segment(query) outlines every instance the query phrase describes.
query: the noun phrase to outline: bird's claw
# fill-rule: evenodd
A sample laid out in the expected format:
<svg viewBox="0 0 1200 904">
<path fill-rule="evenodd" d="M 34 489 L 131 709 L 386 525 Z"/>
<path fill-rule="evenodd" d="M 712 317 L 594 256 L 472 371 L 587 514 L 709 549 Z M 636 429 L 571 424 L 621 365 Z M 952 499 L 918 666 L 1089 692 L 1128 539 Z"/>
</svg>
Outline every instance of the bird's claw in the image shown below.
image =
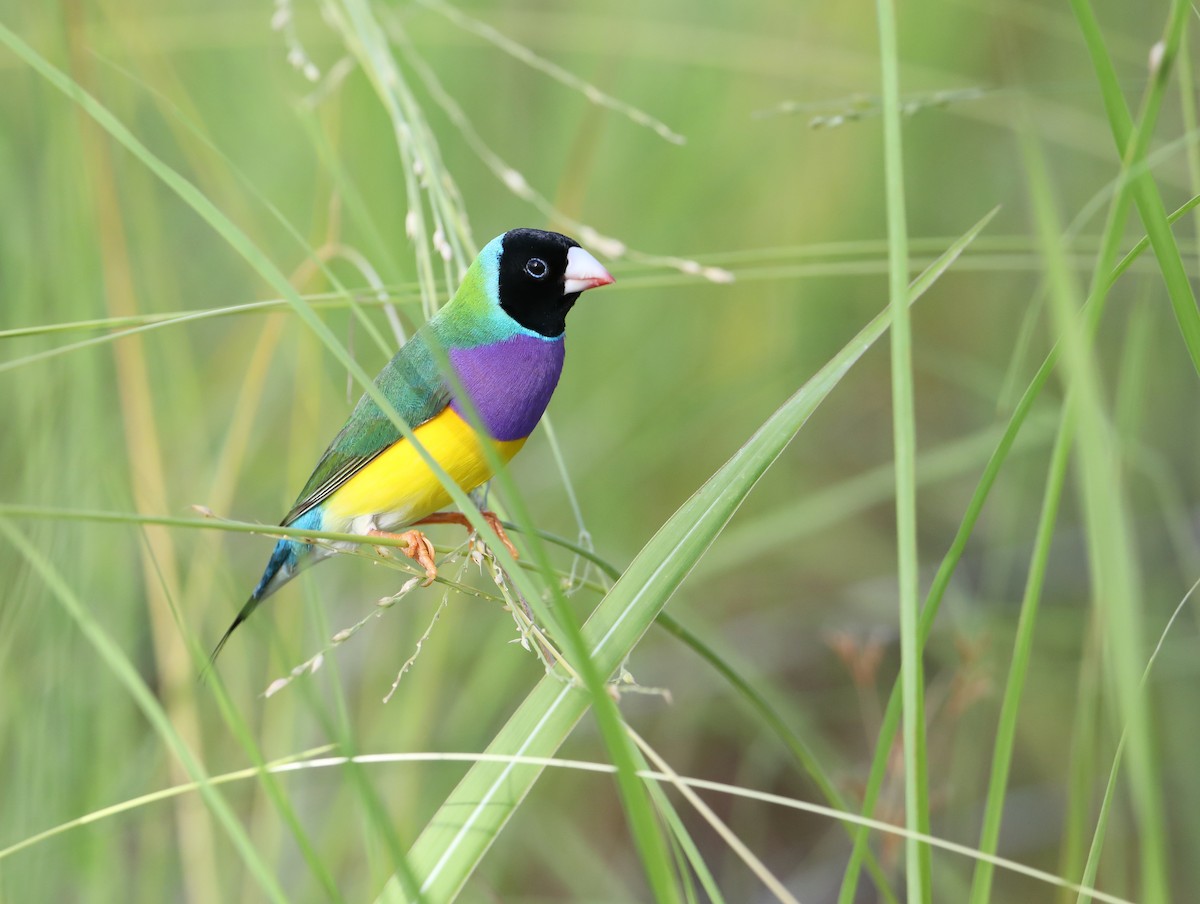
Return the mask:
<svg viewBox="0 0 1200 904">
<path fill-rule="evenodd" d="M 514 559 L 519 559 L 519 555 L 517 550 L 508 537 L 498 517 L 493 512 L 485 511 L 482 514 L 484 518 Z"/>
<path fill-rule="evenodd" d="M 439 512 L 428 516 L 415 523 L 422 524 L 437 523 L 441 524 L 448 523 L 458 524 L 470 531 L 474 531 L 474 527 L 466 516 L 457 512 Z M 481 514 L 514 559 L 519 559 L 519 553 L 508 537 L 498 517 L 492 512 L 484 510 Z"/>
<path fill-rule="evenodd" d="M 427 587 L 431 585 L 438 575 L 435 559 L 435 551 L 431 542 L 420 530 L 410 530 L 397 534 L 372 529 L 368 534 L 403 541 L 404 545 L 399 548 L 406 556 L 419 564 L 424 569 L 426 577 L 421 586 Z M 375 547 L 382 554 L 386 554 L 384 547 Z"/>
</svg>

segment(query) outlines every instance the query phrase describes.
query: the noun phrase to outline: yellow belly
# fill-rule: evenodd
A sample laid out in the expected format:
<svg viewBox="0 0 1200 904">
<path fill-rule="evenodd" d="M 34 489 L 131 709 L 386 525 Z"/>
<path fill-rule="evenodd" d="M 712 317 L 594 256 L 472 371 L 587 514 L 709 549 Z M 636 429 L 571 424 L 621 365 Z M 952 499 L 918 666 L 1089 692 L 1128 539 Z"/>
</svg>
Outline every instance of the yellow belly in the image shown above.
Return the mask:
<svg viewBox="0 0 1200 904">
<path fill-rule="evenodd" d="M 413 522 L 445 507 L 451 502 L 450 496 L 413 445 L 403 437 L 365 466 L 336 491 L 325 503 L 323 521 L 328 526 L 332 520 L 351 523 L 377 515 L 371 525 L 386 529 Z M 414 436 L 464 491 L 470 491 L 490 479 L 494 474 L 484 455 L 481 437 L 455 412 L 448 406 L 442 413 L 417 428 Z M 525 439 L 503 442 L 491 441 L 501 460 L 509 461 L 525 443 Z M 357 529 L 368 526 L 365 520 Z"/>
</svg>

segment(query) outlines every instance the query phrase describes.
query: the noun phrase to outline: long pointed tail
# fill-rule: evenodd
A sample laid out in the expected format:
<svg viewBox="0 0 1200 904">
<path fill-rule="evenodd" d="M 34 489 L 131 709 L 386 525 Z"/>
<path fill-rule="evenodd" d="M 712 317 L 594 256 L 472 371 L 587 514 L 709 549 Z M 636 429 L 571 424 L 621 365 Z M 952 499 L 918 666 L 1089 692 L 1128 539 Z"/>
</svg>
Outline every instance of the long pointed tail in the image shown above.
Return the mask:
<svg viewBox="0 0 1200 904">
<path fill-rule="evenodd" d="M 312 552 L 313 547 L 309 544 L 301 543 L 288 539 L 281 539 L 277 543 L 258 585 L 214 648 L 209 661 L 209 669 L 213 666 L 217 658 L 233 632 L 248 618 L 263 601 L 295 576 Z"/>
</svg>

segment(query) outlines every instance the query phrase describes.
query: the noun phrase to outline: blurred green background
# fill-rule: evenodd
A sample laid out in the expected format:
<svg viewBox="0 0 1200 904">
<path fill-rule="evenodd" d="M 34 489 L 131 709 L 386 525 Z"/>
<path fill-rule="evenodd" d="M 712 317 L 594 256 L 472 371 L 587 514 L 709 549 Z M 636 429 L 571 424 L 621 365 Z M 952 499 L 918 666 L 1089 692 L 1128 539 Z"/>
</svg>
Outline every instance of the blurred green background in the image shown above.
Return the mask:
<svg viewBox="0 0 1200 904">
<path fill-rule="evenodd" d="M 571 316 L 568 367 L 549 411 L 587 532 L 599 556 L 622 568 L 676 508 L 820 365 L 888 302 L 878 59 L 873 3 L 498 3 L 458 9 L 686 137 L 678 146 L 498 48 L 432 3 L 373 3 L 466 208 L 476 246 L 512 226 L 593 227 L 650 257 L 607 258 L 618 284 L 584 298 Z M 311 332 L 283 306 L 183 322 L 112 340 L 117 324 L 55 330 L 76 321 L 228 308 L 275 294 L 177 195 L 14 54 L 0 49 L 0 454 L 6 504 L 188 517 L 199 504 L 226 518 L 274 524 L 360 393 Z M 906 187 L 914 273 L 997 204 L 990 227 L 913 311 L 922 589 L 928 586 L 1015 401 L 1054 340 L 1015 129 L 1025 108 L 1051 167 L 1059 216 L 1074 223 L 1070 260 L 1087 279 L 1118 161 L 1085 45 L 1068 8 L 1045 3 L 917 0 L 900 8 Z M 0 1 L 0 21 L 74 79 L 240 227 L 308 295 L 332 290 L 264 202 L 273 204 L 312 249 L 348 248 L 370 262 L 409 326 L 420 321 L 404 171 L 387 111 L 319 5 L 125 0 L 31 4 Z M 889 358 L 882 342 L 845 379 L 772 468 L 668 610 L 711 641 L 776 705 L 856 806 L 899 660 Z M 443 599 L 440 588 L 413 593 L 327 656 L 323 668 L 266 700 L 261 691 L 398 588 L 405 575 L 347 555 L 294 582 L 234 637 L 219 667 L 236 707 L 268 759 L 351 737 L 360 751 L 480 751 L 542 673 L 499 607 L 455 593 L 390 704 L 380 702 Z M 130 697 L 16 547 L 0 541 L 0 846 L 185 778 Z M 272 541 L 255 536 L 53 517 L 11 517 L 155 690 L 177 729 L 215 775 L 250 762 L 188 650 L 211 646 L 255 583 Z M 941 612 L 926 659 L 933 834 L 976 845 L 997 718 L 1063 388 L 1052 380 L 992 494 Z M 1087 840 L 1121 727 L 1103 683 L 1074 474 L 1057 529 L 1018 727 L 1000 854 L 1056 874 L 1067 869 L 1067 815 L 1084 807 Z M 1096 345 L 1127 486 L 1149 643 L 1200 572 L 1195 536 L 1196 378 L 1149 254 L 1116 285 Z M 0 858 L 0 899 L 15 901 L 257 901 L 262 893 L 203 804 L 194 796 L 144 806 Z M 519 902 L 648 900 L 611 778 L 550 770 L 483 862 L 461 900 Z M 813 784 L 719 675 L 673 637 L 652 629 L 628 664 L 637 681 L 671 696 L 625 694 L 622 713 L 682 773 L 818 801 Z M 1148 687 L 1174 889 L 1200 888 L 1196 617 L 1188 608 L 1169 635 Z M 287 775 L 280 782 L 345 900 L 370 899 L 395 867 L 362 791 L 338 769 Z M 835 900 L 851 843 L 833 820 L 714 795 L 709 803 L 803 902 Z M 401 849 L 409 845 L 465 769 L 457 763 L 366 767 Z M 328 899 L 260 785 L 248 780 L 222 790 L 293 901 Z M 1128 102 L 1137 104 L 1166 3 L 1096 5 Z M 541 528 L 574 540 L 581 532 L 544 429 L 511 469 Z M 1139 886 L 1137 826 L 1120 785 L 1097 885 L 1133 898 Z M 1169 211 L 1192 195 L 1179 93 L 1169 92 L 1153 172 Z M 760 883 L 699 818 L 687 822 L 729 901 L 765 900 Z M 372 374 L 387 358 L 335 294 L 320 314 Z M 362 271 L 343 255 L 329 264 L 390 342 L 392 333 Z M 965 900 L 972 861 L 934 853 L 935 899 Z M 515 196 L 477 152 L 476 139 L 555 206 L 557 217 Z M 995 900 L 1052 901 L 1066 893 L 1000 870 Z M 589 716 L 562 753 L 587 760 L 607 756 Z M 720 284 L 678 272 L 663 255 L 729 269 L 736 281 Z M 902 772 L 895 766 L 876 816 L 903 823 Z M 421 75 L 427 65 L 469 122 L 470 138 Z M 903 864 L 895 837 L 874 846 L 893 881 Z M 1189 220 L 1178 228 L 1184 261 L 1195 270 L 1196 243 Z M 586 586 L 572 597 L 582 617 L 599 598 Z M 865 879 L 857 900 L 878 899 Z M 1126 247 L 1143 232 L 1132 217 Z"/>
</svg>

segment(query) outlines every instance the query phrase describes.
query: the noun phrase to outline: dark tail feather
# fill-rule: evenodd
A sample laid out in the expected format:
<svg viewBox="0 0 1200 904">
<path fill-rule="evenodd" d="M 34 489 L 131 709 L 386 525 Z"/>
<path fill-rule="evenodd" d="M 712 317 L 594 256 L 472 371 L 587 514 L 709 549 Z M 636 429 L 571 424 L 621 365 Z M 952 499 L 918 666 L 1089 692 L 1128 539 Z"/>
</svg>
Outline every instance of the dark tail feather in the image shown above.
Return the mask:
<svg viewBox="0 0 1200 904">
<path fill-rule="evenodd" d="M 297 549 L 309 549 L 308 544 L 299 544 L 287 539 L 280 539 L 276 546 L 259 583 L 215 647 L 210 657 L 206 673 L 214 667 L 217 658 L 232 634 L 255 610 L 262 602 L 289 580 L 297 571 Z"/>
<path fill-rule="evenodd" d="M 218 657 L 232 634 L 250 615 L 262 601 L 262 597 L 253 594 L 243 606 L 231 624 L 217 643 L 210 656 L 208 665 L 209 669 L 213 668 Z"/>
</svg>

